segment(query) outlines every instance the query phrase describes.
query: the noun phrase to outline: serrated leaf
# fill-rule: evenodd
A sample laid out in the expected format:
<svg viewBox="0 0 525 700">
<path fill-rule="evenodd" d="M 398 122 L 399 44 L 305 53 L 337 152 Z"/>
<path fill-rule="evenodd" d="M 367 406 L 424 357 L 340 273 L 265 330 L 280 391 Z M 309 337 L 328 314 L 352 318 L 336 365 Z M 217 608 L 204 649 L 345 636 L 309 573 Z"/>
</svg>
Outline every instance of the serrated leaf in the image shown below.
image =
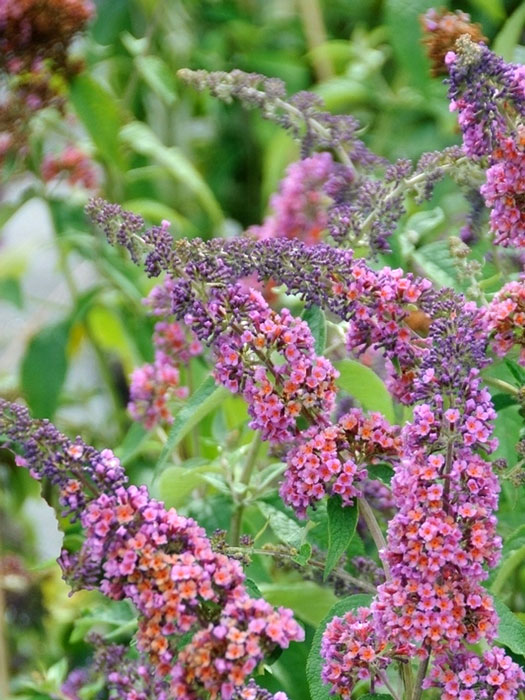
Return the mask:
<svg viewBox="0 0 525 700">
<path fill-rule="evenodd" d="M 355 610 L 361 607 L 365 607 L 369 606 L 373 596 L 366 594 L 357 594 L 345 598 L 337 602 L 330 610 L 328 614 L 319 625 L 316 630 L 308 658 L 307 663 L 306 671 L 311 697 L 312 700 L 330 700 L 334 697 L 330 694 L 330 686 L 323 683 L 321 676 L 322 667 L 324 662 L 321 656 L 321 645 L 322 637 L 328 622 L 336 616 L 341 616 L 350 610 Z"/>
<path fill-rule="evenodd" d="M 260 588 L 263 596 L 271 605 L 291 608 L 297 616 L 310 625 L 317 626 L 337 600 L 332 590 L 310 581 L 300 581 L 292 583 L 261 583 Z"/>
<path fill-rule="evenodd" d="M 137 56 L 135 62 L 138 72 L 150 88 L 164 101 L 167 106 L 173 105 L 176 100 L 176 91 L 175 84 L 172 72 L 164 61 L 159 56 L 150 55 L 146 56 Z"/>
<path fill-rule="evenodd" d="M 500 55 L 507 61 L 512 61 L 514 56 L 514 50 L 519 41 L 525 22 L 525 3 L 521 3 L 505 23 L 492 44 L 492 49 L 495 53 Z"/>
<path fill-rule="evenodd" d="M 21 366 L 21 383 L 24 394 L 32 413 L 35 418 L 51 418 L 56 410 L 60 393 L 66 376 L 67 368 L 66 346 L 68 342 L 70 326 L 69 322 L 61 322 L 55 325 L 46 327 L 33 336 L 26 349 Z"/>
<path fill-rule="evenodd" d="M 260 501 L 257 505 L 262 514 L 269 522 L 270 526 L 277 537 L 284 543 L 299 549 L 304 537 L 304 528 L 299 525 L 291 518 L 284 513 L 273 506 L 264 502 Z"/>
<path fill-rule="evenodd" d="M 525 626 L 507 606 L 500 600 L 494 596 L 494 605 L 497 613 L 500 619 L 499 623 L 497 641 L 501 644 L 509 648 L 513 653 L 525 656 Z"/>
<path fill-rule="evenodd" d="M 109 164 L 116 164 L 124 170 L 123 160 L 119 148 L 119 132 L 121 124 L 121 118 L 120 109 L 116 100 L 113 96 L 87 73 L 83 72 L 72 80 L 70 91 L 70 98 L 79 119 L 83 124 L 99 151 L 101 157 Z"/>
<path fill-rule="evenodd" d="M 328 525 L 328 531 L 329 541 L 323 577 L 325 581 L 330 573 L 337 564 L 340 558 L 349 545 L 355 533 L 358 517 L 358 510 L 356 502 L 351 506 L 343 506 L 340 495 L 334 495 L 329 498 L 327 503 Z"/>
<path fill-rule="evenodd" d="M 158 459 L 155 469 L 157 473 L 161 471 L 167 462 L 173 450 L 188 433 L 194 427 L 207 415 L 219 406 L 229 394 L 228 390 L 222 386 L 217 386 L 212 376 L 206 378 L 188 400 L 176 416 L 169 432 L 168 438 Z"/>
<path fill-rule="evenodd" d="M 379 376 L 370 368 L 354 360 L 346 359 L 333 363 L 340 374 L 336 381 L 336 385 L 358 400 L 365 409 L 382 413 L 390 423 L 395 423 L 395 416 L 391 397 L 385 385 Z"/>
<path fill-rule="evenodd" d="M 214 195 L 201 175 L 195 167 L 177 147 L 167 147 L 161 142 L 147 125 L 139 122 L 133 122 L 121 128 L 120 139 L 136 152 L 149 157 L 166 168 L 170 175 L 178 182 L 189 188 L 198 198 L 210 217 L 217 224 L 221 224 L 223 217 L 221 209 Z"/>
<path fill-rule="evenodd" d="M 324 312 L 317 306 L 313 305 L 305 309 L 302 315 L 302 319 L 307 322 L 315 342 L 314 348 L 317 355 L 321 355 L 324 351 L 326 342 L 326 324 Z"/>
</svg>

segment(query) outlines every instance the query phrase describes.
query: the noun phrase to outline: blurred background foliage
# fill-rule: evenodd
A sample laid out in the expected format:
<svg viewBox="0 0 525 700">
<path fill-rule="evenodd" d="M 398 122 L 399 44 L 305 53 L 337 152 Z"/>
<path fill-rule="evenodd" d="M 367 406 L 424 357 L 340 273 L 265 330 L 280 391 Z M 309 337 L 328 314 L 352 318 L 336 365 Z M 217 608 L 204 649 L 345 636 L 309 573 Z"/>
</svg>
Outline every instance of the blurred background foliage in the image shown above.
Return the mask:
<svg viewBox="0 0 525 700">
<path fill-rule="evenodd" d="M 134 481 L 152 485 L 154 493 L 199 520 L 210 532 L 230 525 L 231 497 L 223 477 L 229 469 L 231 479 L 251 437 L 242 400 L 232 397 L 206 403 L 198 433 L 187 423 L 174 456 L 159 459 L 163 437 L 132 424 L 125 410 L 131 369 L 152 359 L 152 322 L 141 304 L 152 283 L 87 226 L 82 207 L 95 191 L 156 223 L 170 219 L 175 236 L 233 236 L 262 219 L 287 165 L 299 157 L 297 144 L 258 114 L 192 91 L 177 79 L 177 71 L 184 67 L 226 71 L 236 68 L 282 78 L 291 93 L 311 89 L 323 98 L 329 111 L 354 114 L 362 123 L 362 137 L 370 148 L 389 159 L 418 156 L 460 142 L 455 116 L 449 112 L 443 80 L 431 78 L 420 40 L 419 15 L 434 4 L 425 0 L 97 0 L 95 18 L 72 48 L 86 66 L 65 88 L 66 115 L 47 108 L 31 120 L 28 151 L 5 160 L 1 173 L 0 340 L 0 392 L 11 400 L 23 395 L 35 416 L 53 418 L 62 430 L 99 446 L 116 447 Z M 129 640 L 134 625 L 131 610 L 86 592 L 68 599 L 54 562 L 60 543 L 54 515 L 39 496 L 39 488 L 5 454 L 0 469 L 0 525 L 2 556 L 0 608 L 6 611 L 0 658 L 4 696 L 8 676 L 15 697 L 65 698 L 60 688 L 68 670 L 84 662 L 90 651 L 83 638 L 92 627 L 115 640 Z M 436 284 L 464 288 L 449 255 L 446 238 L 460 231 L 467 207 L 455 184 L 444 182 L 423 208 L 412 203 L 392 241 L 393 252 L 377 260 L 428 275 Z M 249 572 L 270 602 L 291 605 L 307 628 L 307 641 L 336 598 L 333 591 L 314 582 L 304 583 L 299 575 L 256 556 Z M 438 4 L 467 12 L 481 25 L 493 48 L 507 59 L 523 63 L 525 4 L 516 0 L 469 0 Z M 44 158 L 71 143 L 86 152 L 95 164 L 98 185 L 90 190 L 41 177 Z M 307 700 L 306 644 L 289 649 L 264 677 L 268 688 L 284 689 L 293 700 Z M 523 495 L 506 483 L 500 525 L 503 536 L 518 528 L 508 552 L 523 551 Z M 498 583 L 508 603 L 525 617 L 525 570 L 516 556 L 509 575 Z M 515 405 L 502 409 L 497 429 L 504 442 L 500 454 L 515 464 L 514 448 L 522 422 Z M 271 508 L 279 514 L 284 510 L 278 499 L 266 494 L 266 511 L 255 504 L 245 512 L 245 530 L 255 534 L 264 526 Z M 272 512 L 274 525 L 264 537 L 286 539 L 296 523 L 281 520 Z M 206 363 L 197 357 L 189 369 L 194 388 L 207 376 Z M 514 383 L 516 368 L 501 363 L 492 370 L 494 376 Z M 385 400 L 380 387 L 369 408 Z M 368 546 L 358 538 L 356 555 Z M 90 689 L 83 698 L 95 697 L 99 689 Z M 79 537 L 72 528 L 66 537 Z"/>
</svg>

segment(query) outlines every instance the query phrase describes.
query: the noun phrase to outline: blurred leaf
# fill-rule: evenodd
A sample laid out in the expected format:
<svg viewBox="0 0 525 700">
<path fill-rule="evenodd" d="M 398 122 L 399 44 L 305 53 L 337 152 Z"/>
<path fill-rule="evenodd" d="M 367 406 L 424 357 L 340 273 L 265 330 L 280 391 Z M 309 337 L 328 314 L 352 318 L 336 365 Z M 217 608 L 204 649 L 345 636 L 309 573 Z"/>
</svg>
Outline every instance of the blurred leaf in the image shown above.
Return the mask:
<svg viewBox="0 0 525 700">
<path fill-rule="evenodd" d="M 305 542 L 305 543 L 301 545 L 299 553 L 292 559 L 301 566 L 305 566 L 311 558 L 312 552 L 312 547 L 309 542 Z"/>
<path fill-rule="evenodd" d="M 501 393 L 493 396 L 492 397 L 493 404 L 496 411 L 499 411 L 510 406 L 517 404 L 518 402 L 516 397 L 510 394 Z"/>
<path fill-rule="evenodd" d="M 323 683 L 321 677 L 322 669 L 324 662 L 321 656 L 321 640 L 327 624 L 336 616 L 342 616 L 350 610 L 355 610 L 360 607 L 365 607 L 369 605 L 373 596 L 366 594 L 359 594 L 347 597 L 339 601 L 332 607 L 327 615 L 317 627 L 308 658 L 306 671 L 312 700 L 329 700 L 333 697 L 330 693 L 330 686 Z"/>
<path fill-rule="evenodd" d="M 257 502 L 257 505 L 263 516 L 269 520 L 270 526 L 279 539 L 286 544 L 299 549 L 304 538 L 304 528 L 299 525 L 291 518 L 284 513 L 273 506 L 264 502 Z"/>
<path fill-rule="evenodd" d="M 34 418 L 52 418 L 57 406 L 60 393 L 66 376 L 67 368 L 66 348 L 68 340 L 70 326 L 69 322 L 61 322 L 55 325 L 46 327 L 33 336 L 26 349 L 21 366 L 21 386 Z"/>
<path fill-rule="evenodd" d="M 109 165 L 116 164 L 123 170 L 125 168 L 119 148 L 119 132 L 121 124 L 120 110 L 117 102 L 110 93 L 86 73 L 82 73 L 74 78 L 71 84 L 70 98 L 79 119 L 83 124 L 97 147 L 101 156 Z"/>
<path fill-rule="evenodd" d="M 136 152 L 151 158 L 160 164 L 165 166 L 172 177 L 195 193 L 210 217 L 218 226 L 222 221 L 223 215 L 217 200 L 204 179 L 191 162 L 177 147 L 167 147 L 160 141 L 147 125 L 139 122 L 134 122 L 123 127 L 120 133 L 121 139 Z"/>
<path fill-rule="evenodd" d="M 350 506 L 344 506 L 339 495 L 329 497 L 327 505 L 329 542 L 328 549 L 323 577 L 325 581 L 349 545 L 355 533 L 358 517 L 358 511 L 357 504 Z"/>
<path fill-rule="evenodd" d="M 265 599 L 274 606 L 283 606 L 291 608 L 297 616 L 309 624 L 317 626 L 337 600 L 336 596 L 331 589 L 322 587 L 318 584 L 308 581 L 301 581 L 292 583 L 260 583 L 260 589 Z"/>
<path fill-rule="evenodd" d="M 73 626 L 69 641 L 73 643 L 84 640 L 87 634 L 94 629 L 106 639 L 111 640 L 123 636 L 131 636 L 137 628 L 137 621 L 136 616 L 130 604 L 126 601 L 116 601 L 95 606 L 93 609 L 87 611 L 85 615 L 75 620 Z"/>
<path fill-rule="evenodd" d="M 421 269 L 427 276 L 440 286 L 454 288 L 457 286 L 456 281 L 456 272 L 454 264 L 450 255 L 447 241 L 439 240 L 423 246 L 412 253 L 412 259 Z"/>
<path fill-rule="evenodd" d="M 125 466 L 139 453 L 142 446 L 146 441 L 150 434 L 150 432 L 141 424 L 137 422 L 133 422 L 119 447 L 115 451 L 115 453 L 120 460 L 123 466 Z"/>
<path fill-rule="evenodd" d="M 183 216 L 172 208 L 162 203 L 155 200 L 144 198 L 128 200 L 122 204 L 124 209 L 129 210 L 140 215 L 154 224 L 159 225 L 162 220 L 168 220 L 185 232 L 194 234 L 195 230 L 192 224 Z"/>
<path fill-rule="evenodd" d="M 127 370 L 130 371 L 136 364 L 136 354 L 130 338 L 127 333 L 126 329 L 118 313 L 108 306 L 97 305 L 90 308 L 86 316 L 86 322 L 89 328 L 90 333 L 94 338 L 98 346 L 109 352 L 116 353 L 121 357 Z"/>
<path fill-rule="evenodd" d="M 498 22 L 505 18 L 506 14 L 503 0 L 470 0 L 471 4 L 473 5 L 483 12 L 494 21 Z"/>
<path fill-rule="evenodd" d="M 393 700 L 391 695 L 389 694 L 380 693 L 380 694 L 376 693 L 370 694 L 372 693 L 367 693 L 367 694 L 360 696 L 360 700 Z"/>
<path fill-rule="evenodd" d="M 382 413 L 390 423 L 395 423 L 395 416 L 391 397 L 385 385 L 378 375 L 370 368 L 354 360 L 345 359 L 334 363 L 335 368 L 339 371 L 340 375 L 336 381 L 336 385 L 358 400 L 365 409 Z"/>
<path fill-rule="evenodd" d="M 326 325 L 324 313 L 320 307 L 314 305 L 305 309 L 302 315 L 302 319 L 307 322 L 315 342 L 315 351 L 317 355 L 321 355 L 324 351 L 326 343 Z"/>
<path fill-rule="evenodd" d="M 256 583 L 250 578 L 246 578 L 244 582 L 244 586 L 251 597 L 256 599 L 264 597 Z"/>
<path fill-rule="evenodd" d="M 418 18 L 424 12 L 436 4 L 433 0 L 385 0 L 384 6 L 385 10 L 384 20 L 389 32 L 389 39 L 392 44 L 397 60 L 409 76 L 411 85 L 424 91 L 430 81 L 429 74 L 429 64 L 424 54 L 423 49 L 418 40 L 421 34 Z"/>
<path fill-rule="evenodd" d="M 229 394 L 228 390 L 221 386 L 217 386 L 213 377 L 208 377 L 196 390 L 178 413 L 172 425 L 166 442 L 155 467 L 156 474 L 162 471 L 172 452 L 189 431 L 200 422 L 203 418 L 220 405 Z"/>
<path fill-rule="evenodd" d="M 125 27 L 129 12 L 129 0 L 111 0 L 103 2 L 98 2 L 94 25 L 91 30 L 96 41 L 102 44 L 114 44 Z"/>
<path fill-rule="evenodd" d="M 17 278 L 9 277 L 4 279 L 0 279 L 0 299 L 3 299 L 11 303 L 18 308 L 22 309 L 24 304 L 23 303 L 22 289 L 19 281 Z"/>
<path fill-rule="evenodd" d="M 499 618 L 498 636 L 496 641 L 509 648 L 513 653 L 525 656 L 525 626 L 507 606 L 498 598 L 494 597 L 494 605 Z"/>
<path fill-rule="evenodd" d="M 492 49 L 495 53 L 500 55 L 507 61 L 512 61 L 514 57 L 514 50 L 519 41 L 525 25 L 525 2 L 522 2 L 505 23 L 492 44 Z"/>
<path fill-rule="evenodd" d="M 206 464 L 189 468 L 177 467 L 178 466 L 168 467 L 161 473 L 159 481 L 159 491 L 160 497 L 168 508 L 171 507 L 179 508 L 186 503 L 190 494 L 204 482 L 209 483 L 209 476 L 211 472 L 221 473 L 220 468 L 206 463 Z"/>
<path fill-rule="evenodd" d="M 167 106 L 172 106 L 176 100 L 176 88 L 173 73 L 167 65 L 160 57 L 151 55 L 149 56 L 137 56 L 135 62 L 138 72 L 151 89 L 164 101 Z"/>
<path fill-rule="evenodd" d="M 377 479 L 379 480 L 388 486 L 390 486 L 391 480 L 394 474 L 394 470 L 390 465 L 382 463 L 377 464 L 371 464 L 367 465 L 368 477 L 371 479 Z"/>
</svg>

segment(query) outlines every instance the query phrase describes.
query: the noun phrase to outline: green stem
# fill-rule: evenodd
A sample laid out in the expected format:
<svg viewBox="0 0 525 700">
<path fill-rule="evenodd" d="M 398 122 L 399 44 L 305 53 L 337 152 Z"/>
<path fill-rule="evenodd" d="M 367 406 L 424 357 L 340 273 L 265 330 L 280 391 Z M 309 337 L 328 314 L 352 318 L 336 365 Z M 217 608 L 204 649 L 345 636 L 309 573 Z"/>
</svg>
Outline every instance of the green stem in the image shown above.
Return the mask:
<svg viewBox="0 0 525 700">
<path fill-rule="evenodd" d="M 400 671 L 403 682 L 404 688 L 404 696 L 409 700 L 413 697 L 414 689 L 414 681 L 412 669 L 411 664 L 410 666 L 410 660 L 404 663 L 402 661 L 400 665 L 401 666 Z"/>
<path fill-rule="evenodd" d="M 2 541 L 0 538 L 0 696 L 7 698 L 9 694 L 9 676 L 8 647 L 6 637 L 6 630 L 5 617 L 6 607 L 5 603 L 4 582 L 3 547 Z"/>
<path fill-rule="evenodd" d="M 252 441 L 239 481 L 243 485 L 248 486 L 250 482 L 252 474 L 256 464 L 258 452 L 261 445 L 261 438 L 257 432 Z M 236 506 L 233 513 L 231 521 L 230 533 L 231 543 L 235 546 L 239 545 L 242 521 L 245 506 L 244 493 L 240 501 Z"/>
<path fill-rule="evenodd" d="M 371 536 L 379 553 L 386 550 L 387 545 L 383 534 L 371 507 L 364 498 L 357 499 L 359 508 L 359 513 L 363 518 L 369 530 Z M 389 566 L 387 561 L 379 554 L 380 558 L 385 574 L 387 581 L 391 576 Z"/>
<path fill-rule="evenodd" d="M 488 376 L 484 376 L 484 381 L 489 385 L 499 389 L 503 392 L 516 396 L 519 394 L 519 390 L 506 381 L 493 377 Z"/>
<path fill-rule="evenodd" d="M 298 0 L 299 9 L 309 50 L 313 52 L 312 59 L 313 67 L 319 81 L 329 80 L 334 74 L 332 63 L 330 59 L 326 53 L 316 52 L 317 48 L 326 42 L 326 31 L 321 8 L 319 4 L 318 0 Z"/>
<path fill-rule="evenodd" d="M 412 700 L 420 700 L 423 692 L 422 684 L 427 672 L 430 659 L 430 652 L 426 658 L 421 661 L 418 670 L 416 677 L 414 686 L 414 690 Z"/>
</svg>

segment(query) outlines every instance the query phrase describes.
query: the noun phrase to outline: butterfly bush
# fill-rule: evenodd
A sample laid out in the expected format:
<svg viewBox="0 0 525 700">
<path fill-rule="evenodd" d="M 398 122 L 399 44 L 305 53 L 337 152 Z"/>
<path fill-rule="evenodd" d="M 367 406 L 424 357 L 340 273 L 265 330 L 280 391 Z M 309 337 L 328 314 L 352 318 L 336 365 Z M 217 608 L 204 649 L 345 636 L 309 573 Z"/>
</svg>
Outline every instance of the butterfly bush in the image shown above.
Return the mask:
<svg viewBox="0 0 525 700">
<path fill-rule="evenodd" d="M 0 427 L 8 445 L 17 450 L 19 466 L 28 468 L 33 478 L 48 480 L 59 487 L 63 514 L 79 520 L 86 535 L 79 552 L 62 551 L 59 560 L 65 578 L 74 590 L 97 589 L 113 600 L 129 599 L 138 611 L 137 646 L 147 657 L 151 666 L 148 672 L 160 682 L 165 678 L 171 694 L 182 700 L 195 700 L 205 689 L 211 696 L 229 700 L 261 661 L 277 647 L 286 648 L 291 641 L 302 641 L 304 633 L 287 608 L 275 609 L 262 599 L 251 599 L 244 585 L 245 577 L 239 562 L 221 553 L 214 552 L 204 530 L 194 520 L 181 516 L 173 509 L 166 510 L 163 504 L 151 498 L 146 487 L 129 485 L 118 459 L 108 450 L 98 452 L 78 439 L 72 443 L 47 421 L 32 421 L 26 409 L 2 400 Z M 190 633 L 186 648 L 179 652 L 178 645 L 181 636 Z M 135 697 L 131 691 L 125 697 L 130 700 Z"/>
<path fill-rule="evenodd" d="M 424 688 L 460 700 L 516 698 L 525 685 L 523 670 L 495 644 L 499 617 L 484 583 L 500 559 L 502 547 L 496 516 L 500 487 L 491 456 L 499 445 L 493 434 L 496 412 L 482 374 L 494 358 L 517 352 L 523 361 L 525 304 L 523 277 L 507 284 L 481 307 L 451 289 L 436 290 L 426 278 L 376 263 L 406 212 L 407 195 L 419 203 L 431 197 L 435 184 L 448 173 L 464 190 L 471 207 L 462 237 L 480 234 L 483 203 L 489 210 L 494 244 L 522 247 L 524 70 L 494 55 L 465 13 L 430 10 L 422 20 L 435 74 L 447 74 L 451 110 L 457 112 L 463 145 L 423 155 L 416 165 L 403 159 L 391 164 L 371 152 L 358 138 L 358 124 L 351 116 L 327 114 L 316 96 L 304 92 L 288 99 L 281 81 L 241 72 L 181 71 L 181 79 L 228 102 L 237 99 L 283 127 L 301 142 L 301 159 L 289 167 L 265 221 L 236 239 L 174 239 L 168 221 L 149 228 L 141 217 L 96 197 L 85 211 L 113 245 L 124 247 L 152 279 L 164 275 L 147 300 L 155 318 L 155 361 L 134 371 L 129 412 L 149 428 L 172 420 L 171 403 L 188 393 L 181 384 L 182 367 L 207 347 L 215 381 L 246 400 L 250 426 L 286 462 L 279 493 L 299 518 L 306 518 L 327 497 L 343 509 L 355 504 L 377 548 L 382 571 L 365 558 L 354 558 L 352 566 L 375 583 L 370 603 L 331 618 L 321 637 L 322 679 L 332 694 L 349 699 L 360 680 L 398 696 L 391 672 L 399 666 L 408 694 L 412 664 L 419 666 L 411 700 L 419 700 Z M 25 409 L 3 402 L 2 429 L 21 466 L 58 486 L 64 514 L 82 524 L 86 537 L 79 551 L 61 553 L 60 564 L 73 589 L 95 588 L 114 600 L 130 599 L 138 613 L 137 646 L 144 663 L 127 671 L 109 663 L 110 655 L 123 659 L 121 650 L 109 651 L 103 663 L 110 691 L 131 699 L 148 692 L 189 700 L 206 697 L 230 700 L 284 700 L 284 693 L 270 694 L 248 679 L 273 652 L 305 637 L 290 611 L 249 595 L 236 548 L 217 547 L 198 524 L 152 498 L 145 486 L 130 486 L 115 455 L 64 438 L 49 422 L 31 422 Z M 259 291 L 271 282 L 310 307 L 322 309 L 344 334 L 344 349 L 355 358 L 374 357 L 405 419 L 400 426 L 390 425 L 380 413 L 336 406 L 337 368 L 319 352 L 308 324 Z M 394 470 L 390 489 L 374 480 L 374 465 L 385 462 Z M 384 537 L 370 505 L 390 516 Z M 375 260 L 356 257 L 348 245 L 364 246 Z"/>
</svg>

